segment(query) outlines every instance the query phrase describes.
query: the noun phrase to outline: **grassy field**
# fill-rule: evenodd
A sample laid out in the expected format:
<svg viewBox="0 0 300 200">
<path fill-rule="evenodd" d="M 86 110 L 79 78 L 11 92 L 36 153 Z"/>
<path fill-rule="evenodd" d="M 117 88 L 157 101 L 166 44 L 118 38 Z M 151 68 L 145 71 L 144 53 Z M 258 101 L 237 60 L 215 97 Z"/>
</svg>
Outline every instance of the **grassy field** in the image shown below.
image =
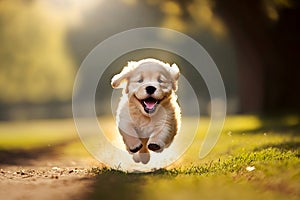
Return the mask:
<svg viewBox="0 0 300 200">
<path fill-rule="evenodd" d="M 133 174 L 100 167 L 90 167 L 91 172 L 97 174 L 97 179 L 91 189 L 93 192 L 86 199 L 90 199 L 171 199 L 252 199 L 300 199 L 300 116 L 294 115 L 285 115 L 268 117 L 251 116 L 233 116 L 227 117 L 225 125 L 217 144 L 210 154 L 203 159 L 199 159 L 199 149 L 209 122 L 208 118 L 203 118 L 196 137 L 193 143 L 183 157 L 169 167 L 150 173 Z M 8 122 L 0 122 L 0 150 L 8 152 L 17 149 L 31 150 L 43 148 L 57 145 L 57 151 L 67 157 L 78 156 L 84 158 L 90 156 L 80 143 L 77 136 L 72 120 L 54 120 L 52 121 Z"/>
</svg>

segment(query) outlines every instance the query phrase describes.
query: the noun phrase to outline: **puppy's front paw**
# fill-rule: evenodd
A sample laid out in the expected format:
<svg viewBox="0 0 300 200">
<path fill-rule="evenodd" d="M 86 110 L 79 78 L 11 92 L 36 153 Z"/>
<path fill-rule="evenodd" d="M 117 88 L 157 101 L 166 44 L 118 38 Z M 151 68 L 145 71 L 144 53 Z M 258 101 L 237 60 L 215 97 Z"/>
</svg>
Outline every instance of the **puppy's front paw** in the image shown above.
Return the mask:
<svg viewBox="0 0 300 200">
<path fill-rule="evenodd" d="M 152 151 L 159 151 L 161 148 L 161 146 L 157 144 L 153 143 L 149 143 L 151 144 L 148 144 L 148 149 Z"/>
<path fill-rule="evenodd" d="M 131 153 L 135 153 L 139 151 L 143 146 L 141 143 L 139 146 L 135 147 L 128 148 Z"/>
<path fill-rule="evenodd" d="M 165 143 L 163 141 L 152 138 L 150 138 L 147 145 L 148 149 L 155 152 L 162 152 L 165 147 Z"/>
</svg>

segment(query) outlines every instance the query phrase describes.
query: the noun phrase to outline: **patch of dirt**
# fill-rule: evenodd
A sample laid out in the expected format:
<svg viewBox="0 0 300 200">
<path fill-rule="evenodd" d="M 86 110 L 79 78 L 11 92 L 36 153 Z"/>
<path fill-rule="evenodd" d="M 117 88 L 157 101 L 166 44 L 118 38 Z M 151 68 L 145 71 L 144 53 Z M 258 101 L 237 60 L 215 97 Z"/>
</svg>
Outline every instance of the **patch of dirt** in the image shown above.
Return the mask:
<svg viewBox="0 0 300 200">
<path fill-rule="evenodd" d="M 95 183 L 96 179 L 95 175 L 89 171 L 94 167 L 99 167 L 101 164 L 97 161 L 91 158 L 71 158 L 63 155 L 43 153 L 42 154 L 38 151 L 26 152 L 28 151 L 20 151 L 17 153 L 9 151 L 5 152 L 5 157 L 2 150 L 2 157 L 0 151 L 0 199 L 11 200 L 72 200 L 83 199 L 87 196 L 92 193 L 93 185 Z"/>
</svg>

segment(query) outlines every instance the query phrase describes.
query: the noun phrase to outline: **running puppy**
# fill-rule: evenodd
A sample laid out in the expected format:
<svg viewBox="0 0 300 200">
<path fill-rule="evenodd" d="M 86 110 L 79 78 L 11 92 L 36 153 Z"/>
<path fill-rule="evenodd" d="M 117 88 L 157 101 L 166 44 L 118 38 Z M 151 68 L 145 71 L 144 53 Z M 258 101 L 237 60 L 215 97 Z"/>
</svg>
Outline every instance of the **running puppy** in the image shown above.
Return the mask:
<svg viewBox="0 0 300 200">
<path fill-rule="evenodd" d="M 128 151 L 133 154 L 133 159 L 137 162 L 141 162 L 145 164 L 150 160 L 149 150 L 156 152 L 162 152 L 164 148 L 169 146 L 178 132 L 180 127 L 180 108 L 177 102 L 177 97 L 175 93 L 177 89 L 177 83 L 180 74 L 179 69 L 176 64 L 171 65 L 155 59 L 149 58 L 134 62 L 129 62 L 120 73 L 114 76 L 111 81 L 112 88 L 123 88 L 123 94 L 119 103 L 117 111 L 117 126 Z"/>
</svg>

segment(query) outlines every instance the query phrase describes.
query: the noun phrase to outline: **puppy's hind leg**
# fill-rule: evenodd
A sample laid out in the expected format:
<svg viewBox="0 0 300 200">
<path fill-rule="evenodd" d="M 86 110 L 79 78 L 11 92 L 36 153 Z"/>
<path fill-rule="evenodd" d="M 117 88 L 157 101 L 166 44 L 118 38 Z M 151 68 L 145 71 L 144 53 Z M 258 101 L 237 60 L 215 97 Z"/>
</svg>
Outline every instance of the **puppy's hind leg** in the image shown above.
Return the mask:
<svg viewBox="0 0 300 200">
<path fill-rule="evenodd" d="M 144 164 L 147 164 L 149 162 L 150 158 L 150 154 L 147 148 L 147 146 L 148 138 L 143 138 L 145 139 L 141 139 L 143 145 L 141 149 L 140 148 L 139 152 L 133 155 L 133 160 L 136 162 L 140 162 Z"/>
</svg>

